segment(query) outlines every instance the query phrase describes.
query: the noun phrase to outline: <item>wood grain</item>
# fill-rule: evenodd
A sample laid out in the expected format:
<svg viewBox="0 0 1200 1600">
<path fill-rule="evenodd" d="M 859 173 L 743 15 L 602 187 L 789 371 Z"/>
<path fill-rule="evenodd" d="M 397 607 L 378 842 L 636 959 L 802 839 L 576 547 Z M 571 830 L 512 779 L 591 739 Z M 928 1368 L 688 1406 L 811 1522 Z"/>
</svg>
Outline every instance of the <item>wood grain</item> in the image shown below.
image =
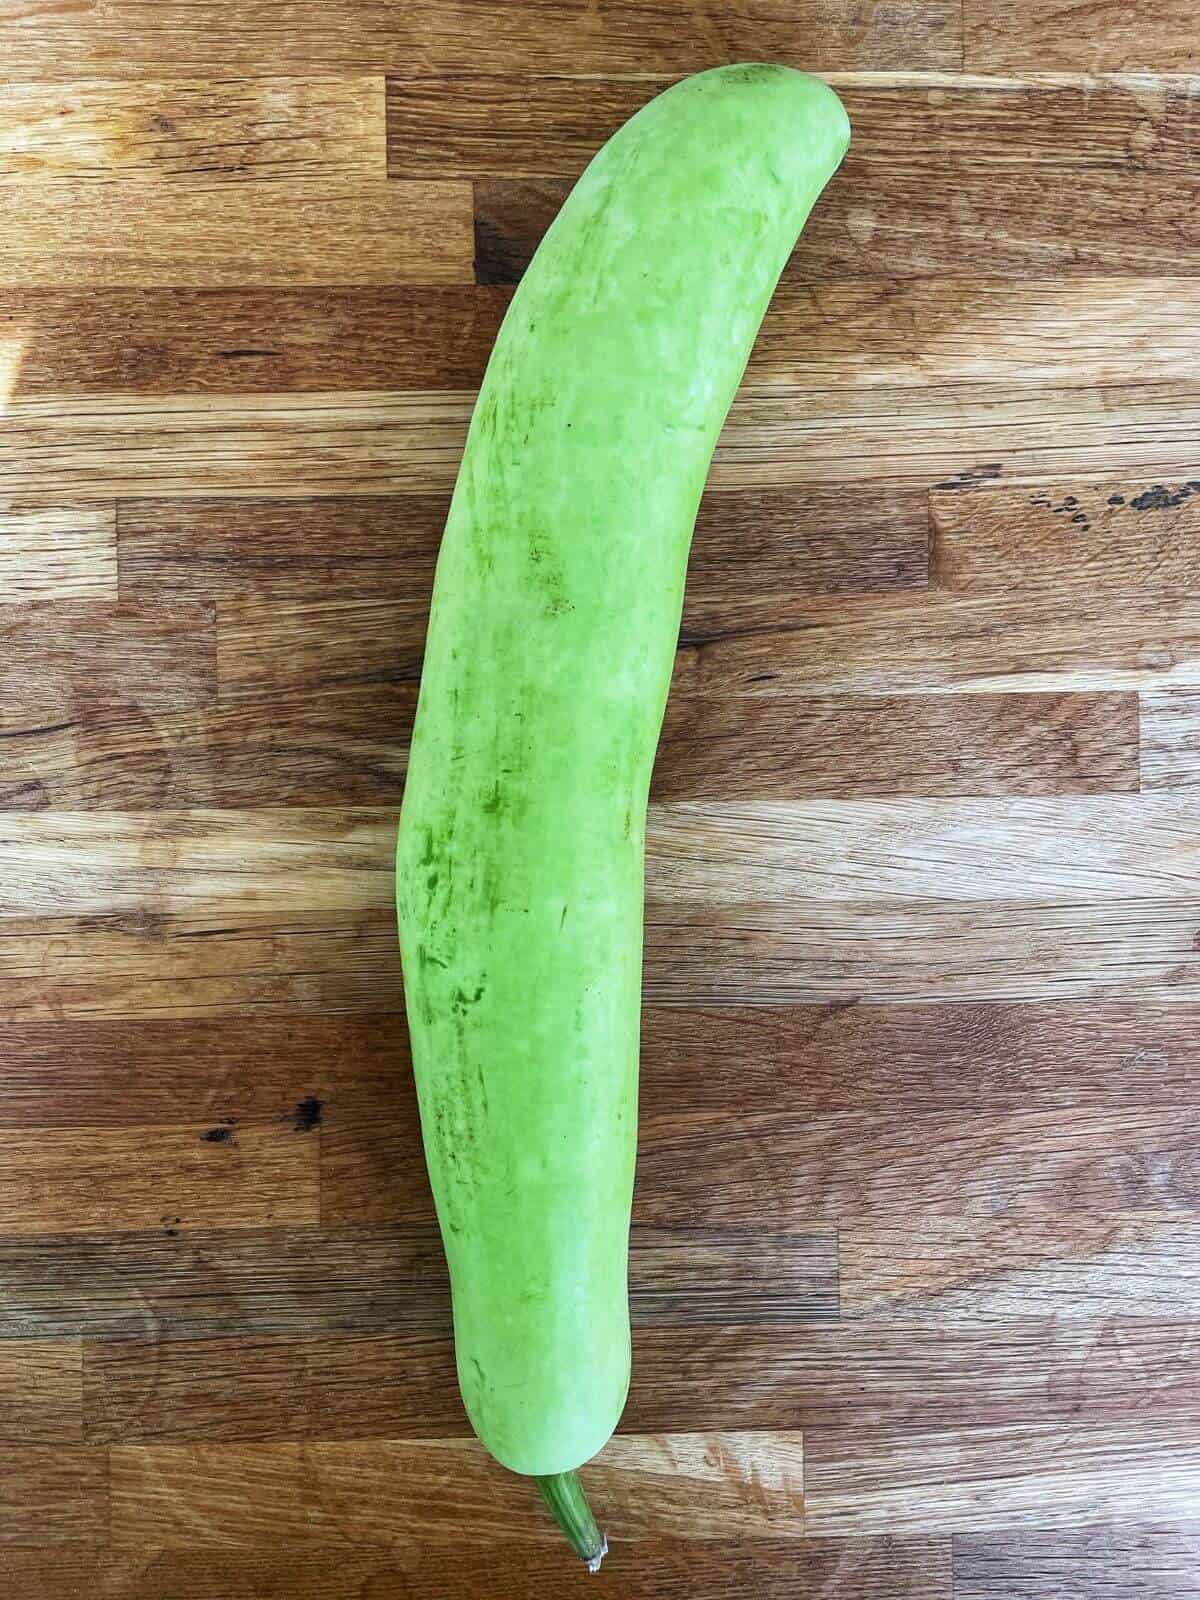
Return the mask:
<svg viewBox="0 0 1200 1600">
<path fill-rule="evenodd" d="M 1200 714 L 1200 698 L 1191 692 L 1147 692 L 1140 699 L 1140 751 L 1139 760 L 1142 788 L 1148 791 L 1159 790 L 1192 789 L 1200 783 L 1200 751 L 1197 744 L 1197 718 Z"/>
<path fill-rule="evenodd" d="M 356 805 L 399 806 L 416 697 L 416 685 L 365 684 L 322 692 L 247 698 L 186 712 L 155 712 L 135 703 L 115 703 L 64 724 L 44 725 L 36 716 L 8 732 L 9 766 L 0 773 L 0 810 L 153 810 L 157 808 Z"/>
<path fill-rule="evenodd" d="M 500 1536 L 520 1542 L 548 1542 L 559 1536 L 540 1503 L 523 1492 L 521 1478 L 504 1474 L 475 1441 L 426 1440 L 172 1446 L 120 1445 L 111 1449 L 113 1543 L 118 1547 L 150 1543 L 169 1548 L 253 1545 L 266 1539 L 389 1546 L 413 1535 L 488 1543 Z M 664 1536 L 695 1539 L 799 1537 L 803 1528 L 802 1456 L 799 1435 L 783 1432 L 625 1436 L 614 1440 L 593 1467 L 590 1480 L 615 1541 Z"/>
<path fill-rule="evenodd" d="M 868 701 L 813 697 L 681 696 L 668 711 L 652 792 L 660 799 L 703 799 L 1104 793 L 1138 789 L 1138 707 L 1134 695 L 907 696 Z M 272 690 L 287 658 L 281 649 L 259 694 L 233 699 L 235 679 L 226 679 L 227 703 L 192 712 L 150 715 L 135 706 L 81 719 L 65 727 L 13 729 L 10 750 L 16 764 L 0 782 L 0 809 L 21 810 L 364 805 L 399 806 L 416 697 L 415 684 L 366 683 L 288 693 Z"/>
<path fill-rule="evenodd" d="M 258 497 L 441 492 L 452 486 L 473 404 L 456 391 L 263 396 L 71 397 L 20 399 L 11 403 L 0 451 L 0 493 L 77 499 L 236 495 Z M 735 402 L 714 459 L 709 492 L 872 482 L 911 487 L 950 478 L 966 483 L 999 478 L 1185 476 L 1193 469 L 1200 432 L 1200 400 L 1190 386 L 1138 384 L 1109 388 L 973 387 L 965 398 L 953 385 L 912 390 L 870 389 L 845 393 L 750 385 Z"/>
<path fill-rule="evenodd" d="M 190 288 L 347 284 L 388 285 L 406 282 L 458 283 L 471 282 L 471 190 L 466 184 L 412 185 L 365 177 L 352 181 L 279 180 L 266 187 L 222 183 L 207 189 L 151 182 L 65 180 L 54 185 L 0 184 L 0 284 L 19 287 L 150 287 L 166 285 Z M 125 222 L 130 205 L 136 205 L 138 228 L 132 237 Z"/>
<path fill-rule="evenodd" d="M 310 1549 L 292 1553 L 284 1546 L 263 1546 L 254 1551 L 217 1549 L 203 1551 L 139 1549 L 104 1557 L 104 1600 L 175 1600 L 183 1592 L 192 1600 L 258 1600 L 265 1594 L 286 1594 L 290 1600 L 344 1600 L 346 1593 L 392 1595 L 436 1581 L 445 1593 L 477 1593 L 486 1586 L 523 1596 L 588 1597 L 595 1590 L 582 1563 L 566 1563 L 552 1546 L 498 1542 L 488 1548 L 422 1544 L 396 1544 L 390 1550 L 342 1547 L 335 1556 Z M 604 1585 L 615 1600 L 731 1600 L 750 1592 L 764 1600 L 789 1600 L 798 1592 L 820 1594 L 824 1600 L 950 1600 L 951 1567 L 949 1539 L 811 1540 L 757 1538 L 752 1541 L 709 1539 L 703 1545 L 702 1577 L 698 1575 L 695 1544 L 689 1540 L 640 1540 L 633 1560 L 610 1561 Z M 28 1573 L 33 1593 L 42 1571 L 58 1583 L 63 1568 L 26 1560 L 31 1553 L 17 1550 L 16 1574 Z"/>
<path fill-rule="evenodd" d="M 964 66 L 969 71 L 992 71 L 1036 67 L 1037 71 L 1134 72 L 1150 67 L 1159 73 L 1196 71 L 1196 53 L 1192 25 L 1195 19 L 1185 0 L 1154 0 L 1134 11 L 1067 0 L 1055 0 L 1041 7 L 1022 0 L 1011 6 L 997 4 L 995 0 L 969 0 L 964 11 Z"/>
<path fill-rule="evenodd" d="M 1050 1596 L 1079 1600 L 1107 1589 L 1115 1593 L 1145 1596 L 1147 1600 L 1183 1600 L 1193 1592 L 1195 1570 L 1200 1557 L 1200 1536 L 1193 1522 L 1176 1526 L 1103 1525 L 1076 1529 L 1012 1531 L 1002 1534 L 961 1534 L 954 1538 L 954 1593 L 958 1600 L 1048 1600 Z"/>
<path fill-rule="evenodd" d="M 394 1009 L 402 1003 L 394 913 L 297 911 L 284 916 L 222 907 L 218 913 L 169 918 L 146 909 L 111 916 L 0 918 L 0 1017 L 5 1023 L 129 1016 L 165 1017 Z"/>
<path fill-rule="evenodd" d="M 1198 1327 L 1195 1319 L 1114 1316 L 1094 1319 L 1041 1317 L 952 1327 L 910 1322 L 820 1322 L 639 1328 L 637 1371 L 619 1430 L 624 1433 L 669 1432 L 683 1426 L 708 1430 L 841 1427 L 935 1427 L 949 1416 L 964 1425 L 996 1425 L 1027 1420 L 1098 1423 L 1154 1414 L 1163 1417 L 1196 1416 L 1200 1392 L 1192 1367 Z M 457 1393 L 452 1343 L 447 1335 L 403 1334 L 87 1342 L 84 1413 L 88 1443 L 267 1441 L 273 1439 L 468 1437 L 470 1428 Z"/>
<path fill-rule="evenodd" d="M 383 172 L 386 155 L 383 84 L 377 76 L 329 78 L 292 78 L 118 83 L 85 81 L 73 84 L 7 83 L 0 94 L 0 183 L 91 182 L 114 178 L 168 182 L 174 191 L 250 181 L 352 179 Z"/>
<path fill-rule="evenodd" d="M 297 288 L 285 284 L 269 289 L 3 288 L 0 292 L 0 371 L 9 368 L 26 398 L 68 395 L 170 395 L 478 387 L 510 291 L 466 285 L 406 285 L 388 288 Z"/>
<path fill-rule="evenodd" d="M 934 1523 L 941 1530 L 965 1531 L 1083 1525 L 1115 1517 L 1138 1522 L 1190 1517 L 1200 1473 L 1194 1421 L 1154 1417 L 1105 1422 L 1103 1428 L 1067 1423 L 1018 1423 L 993 1427 L 955 1426 L 926 1432 L 848 1427 L 810 1431 L 806 1436 L 807 1525 L 816 1536 L 866 1535 L 871 1531 L 912 1534 Z"/>
<path fill-rule="evenodd" d="M 0 917 L 144 914 L 162 917 L 228 909 L 235 915 L 244 907 L 256 917 L 322 908 L 334 912 L 386 907 L 394 891 L 394 866 L 389 871 L 388 858 L 396 824 L 396 813 L 370 808 L 334 810 L 279 808 L 240 813 L 225 811 L 126 813 L 43 812 L 0 819 Z"/>
<path fill-rule="evenodd" d="M 821 283 L 841 277 L 907 278 L 960 272 L 975 276 L 1196 276 L 1197 233 L 1195 173 L 1144 172 L 1132 186 L 1123 172 L 1102 167 L 1075 169 L 1067 182 L 1056 172 L 962 162 L 933 172 L 919 165 L 886 170 L 859 158 L 853 148 L 816 207 L 784 273 L 790 283 Z M 517 283 L 571 186 L 561 178 L 485 178 L 475 184 L 476 268 L 480 283 Z"/>
<path fill-rule="evenodd" d="M 839 1233 L 842 1307 L 847 1316 L 948 1327 L 1045 1318 L 1061 1320 L 1123 1318 L 1192 1319 L 1200 1306 L 1200 1232 L 1190 1220 L 1099 1211 L 1053 1216 L 902 1218 L 865 1227 L 849 1226 Z"/>
<path fill-rule="evenodd" d="M 114 704 L 137 707 L 147 712 L 189 709 L 210 702 L 215 692 L 215 634 L 212 607 L 191 604 L 115 607 L 101 602 L 55 601 L 0 608 L 0 731 L 17 733 L 17 744 L 41 724 L 65 721 Z M 23 779 L 19 748 L 5 754 L 16 767 L 18 788 Z M 14 767 L 8 766 L 5 775 L 11 783 Z"/>
<path fill-rule="evenodd" d="M 728 12 L 697 0 L 673 0 L 665 6 L 626 0 L 589 14 L 562 0 L 530 0 L 515 11 L 501 0 L 468 5 L 452 0 L 420 0 L 400 12 L 374 0 L 298 0 L 284 18 L 269 0 L 243 0 L 235 14 L 215 0 L 144 8 L 134 0 L 106 0 L 102 11 L 23 1 L 3 19 L 0 43 L 12 74 L 35 78 L 172 76 L 184 60 L 194 73 L 261 72 L 264 60 L 277 72 L 326 73 L 380 71 L 467 74 L 498 58 L 512 72 L 661 74 L 692 71 L 734 60 L 776 60 L 804 67 L 819 59 L 827 68 L 959 68 L 961 57 L 960 9 L 938 0 L 906 0 L 891 8 L 872 2 L 857 12 L 830 10 L 805 1 L 769 0 L 750 11 Z"/>
<path fill-rule="evenodd" d="M 0 1453 L 0 1545 L 101 1545 L 108 1533 L 108 1462 L 104 1451 L 57 1443 L 6 1445 Z"/>
<path fill-rule="evenodd" d="M 360 1116 L 370 1105 L 411 1105 L 411 1067 L 404 1017 L 396 1012 L 357 1016 L 279 1015 L 241 1018 L 235 1029 L 223 1020 L 76 1023 L 66 1030 L 52 1023 L 6 1026 L 4 1034 L 5 1091 L 0 1103 L 0 1128 L 17 1129 L 146 1127 L 178 1124 L 180 1119 L 209 1126 L 280 1122 L 311 1130 L 340 1115 L 344 1101 Z"/>
<path fill-rule="evenodd" d="M 444 1257 L 432 1218 L 413 1225 L 180 1229 L 171 1213 L 154 1231 L 0 1236 L 0 1338 L 204 1339 L 209 1337 L 414 1332 L 445 1338 L 451 1326 Z M 829 1319 L 837 1305 L 837 1245 L 830 1231 L 748 1238 L 745 1231 L 636 1228 L 631 1243 L 632 1313 L 639 1326 L 700 1327 L 723 1321 L 792 1324 Z"/>
<path fill-rule="evenodd" d="M 311 499 L 122 500 L 118 508 L 121 587 L 126 599 L 174 597 L 227 602 L 395 599 L 428 603 L 436 554 L 449 503 L 447 495 L 334 496 Z M 816 594 L 920 588 L 927 582 L 928 543 L 926 495 L 918 490 L 870 493 L 856 487 L 832 484 L 789 490 L 706 495 L 701 504 L 693 543 L 684 618 L 684 633 L 758 609 L 773 593 Z"/>
<path fill-rule="evenodd" d="M 1200 611 L 1191 595 L 1111 592 L 1068 594 L 1047 590 L 1028 593 L 973 595 L 932 591 L 917 597 L 886 595 L 825 601 L 814 599 L 789 608 L 788 626 L 683 645 L 677 662 L 674 693 L 781 695 L 846 693 L 869 696 L 940 693 L 1159 690 L 1200 685 Z"/>
<path fill-rule="evenodd" d="M 208 1127 L 39 1130 L 34 1137 L 17 1130 L 0 1133 L 0 1228 L 7 1234 L 162 1229 L 170 1232 L 197 1226 L 255 1227 L 315 1223 L 318 1217 L 318 1141 L 287 1127 L 218 1124 Z"/>
<path fill-rule="evenodd" d="M 1134 695 L 990 695 L 914 696 L 867 700 L 842 697 L 698 695 L 674 699 L 667 708 L 651 792 L 658 800 L 927 797 L 1102 793 L 1139 788 L 1138 706 Z"/>
<path fill-rule="evenodd" d="M 1162 589 L 1189 593 L 1200 583 L 1197 543 L 1200 532 L 1200 480 L 1168 483 L 1031 486 L 982 489 L 967 493 L 933 493 L 930 497 L 932 538 L 931 577 L 937 586 L 962 592 L 993 593 L 1071 587 L 1077 591 Z"/>
<path fill-rule="evenodd" d="M 75 1444 L 83 1442 L 83 1351 L 77 1340 L 32 1340 L 0 1341 L 0 1440 L 5 1451 L 13 1444 Z"/>
<path fill-rule="evenodd" d="M 1022 901 L 950 904 L 929 898 L 893 905 L 869 902 L 763 903 L 729 908 L 720 916 L 711 905 L 698 912 L 650 910 L 646 938 L 646 992 L 654 1002 L 677 1004 L 857 1002 L 863 998 L 896 1003 L 974 1001 L 1193 1000 L 1200 996 L 1200 964 L 1196 947 L 1200 900 L 1038 905 Z"/>
<path fill-rule="evenodd" d="M 836 73 L 824 72 L 846 107 L 853 130 L 853 155 L 858 166 L 886 172 L 953 166 L 1062 173 L 1101 168 L 1116 170 L 1187 170 L 1196 158 L 1199 137 L 1187 84 L 1170 79 L 1048 78 L 965 80 L 954 75 Z M 461 76 L 452 95 L 437 77 L 401 74 L 387 80 L 388 158 L 391 175 L 403 178 L 577 178 L 600 145 L 671 80 L 520 74 L 508 71 Z M 1033 56 L 1021 65 L 1042 70 Z"/>
<path fill-rule="evenodd" d="M 116 510 L 111 506 L 57 508 L 10 505 L 0 507 L 0 604 L 23 604 L 32 601 L 117 601 Z"/>
</svg>

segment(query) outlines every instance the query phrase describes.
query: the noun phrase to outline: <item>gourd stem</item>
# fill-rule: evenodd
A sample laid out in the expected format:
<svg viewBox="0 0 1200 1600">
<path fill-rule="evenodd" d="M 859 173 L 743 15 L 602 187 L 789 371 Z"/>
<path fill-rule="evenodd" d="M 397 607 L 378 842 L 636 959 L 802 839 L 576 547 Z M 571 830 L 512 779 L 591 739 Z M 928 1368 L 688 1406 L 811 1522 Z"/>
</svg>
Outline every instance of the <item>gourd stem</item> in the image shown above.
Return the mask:
<svg viewBox="0 0 1200 1600">
<path fill-rule="evenodd" d="M 588 1565 L 589 1571 L 597 1572 L 608 1548 L 607 1541 L 601 1533 L 589 1506 L 576 1470 L 536 1477 L 539 1492 L 575 1551 Z"/>
</svg>

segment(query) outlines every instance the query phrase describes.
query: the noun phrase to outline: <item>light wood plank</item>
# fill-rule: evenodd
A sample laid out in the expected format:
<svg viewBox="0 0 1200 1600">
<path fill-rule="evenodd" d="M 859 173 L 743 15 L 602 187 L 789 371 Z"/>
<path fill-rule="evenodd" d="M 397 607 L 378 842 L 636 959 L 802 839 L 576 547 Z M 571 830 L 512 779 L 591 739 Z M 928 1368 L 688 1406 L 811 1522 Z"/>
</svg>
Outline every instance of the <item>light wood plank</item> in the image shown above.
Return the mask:
<svg viewBox="0 0 1200 1600">
<path fill-rule="evenodd" d="M 358 391 L 394 388 L 469 389 L 479 385 L 510 291 L 462 285 L 406 285 L 394 288 L 296 288 L 284 284 L 268 289 L 0 288 L 0 310 L 7 332 L 0 344 L 0 368 L 19 376 L 21 396 L 137 394 L 152 395 Z"/>
<path fill-rule="evenodd" d="M 213 1549 L 203 1552 L 144 1549 L 121 1552 L 104 1560 L 104 1600 L 179 1600 L 261 1600 L 262 1595 L 286 1595 L 289 1600 L 345 1600 L 346 1594 L 390 1596 L 435 1585 L 439 1594 L 555 1595 L 556 1600 L 587 1600 L 596 1587 L 584 1564 L 565 1559 L 560 1548 L 501 1540 L 487 1546 L 465 1547 L 458 1541 L 436 1546 L 423 1540 L 418 1544 L 398 1543 L 388 1550 L 344 1547 L 330 1555 L 307 1548 L 292 1554 L 285 1545 L 255 1550 Z M 819 1595 L 825 1600 L 952 1600 L 949 1539 L 808 1540 L 756 1538 L 706 1541 L 703 1547 L 704 1595 L 715 1600 L 751 1592 L 760 1600 L 793 1600 L 797 1593 Z M 604 1592 L 614 1600 L 697 1600 L 697 1560 L 692 1540 L 639 1540 L 635 1558 L 615 1547 L 605 1569 Z M 17 1551 L 17 1574 L 31 1573 L 29 1593 L 41 1599 L 37 1576 L 51 1565 L 24 1564 L 27 1552 Z"/>
<path fill-rule="evenodd" d="M 1140 766 L 1142 787 L 1146 790 L 1190 790 L 1200 785 L 1200 695 L 1187 692 L 1149 692 L 1140 697 Z"/>
<path fill-rule="evenodd" d="M 1196 945 L 1200 900 L 1039 905 L 1026 902 L 945 904 L 933 899 L 908 904 L 790 902 L 732 907 L 717 915 L 711 905 L 697 911 L 649 909 L 646 939 L 646 994 L 655 1001 L 674 1004 L 775 1004 L 860 1001 L 899 1002 L 1078 1000 L 1193 1000 L 1200 996 L 1200 955 Z"/>
<path fill-rule="evenodd" d="M 914 905 L 935 889 L 938 906 L 972 903 L 1044 906 L 1193 902 L 1200 837 L 1200 802 L 1185 794 L 1029 798 L 663 802 L 651 806 L 647 830 L 647 905 L 653 916 L 769 905 Z M 0 918 L 133 914 L 178 918 L 220 908 L 261 917 L 316 910 L 356 912 L 388 909 L 394 894 L 395 810 L 380 807 L 260 808 L 248 811 L 48 812 L 0 819 Z"/>
<path fill-rule="evenodd" d="M 867 1319 L 875 1326 L 890 1318 L 908 1327 L 921 1323 L 947 1329 L 1050 1318 L 1060 1322 L 1095 1318 L 1100 1326 L 1125 1318 L 1182 1319 L 1190 1325 L 1200 1308 L 1200 1228 L 1190 1220 L 1117 1211 L 1048 1216 L 906 1217 L 842 1229 L 839 1238 L 843 1314 Z M 1173 1357 L 1144 1375 L 1158 1374 L 1166 1385 L 1185 1380 L 1185 1371 Z M 1129 1376 L 1140 1383 L 1143 1373 L 1135 1365 Z"/>
<path fill-rule="evenodd" d="M 5 1451 L 13 1444 L 75 1444 L 83 1442 L 83 1351 L 78 1340 L 32 1340 L 0 1341 L 0 1440 Z"/>
<path fill-rule="evenodd" d="M 171 77 L 185 60 L 190 71 L 214 75 L 262 72 L 264 61 L 276 72 L 320 73 L 419 70 L 438 75 L 476 71 L 500 51 L 506 68 L 515 72 L 590 74 L 688 72 L 731 61 L 777 61 L 807 68 L 817 59 L 829 68 L 959 68 L 961 53 L 960 9 L 941 0 L 908 0 L 886 7 L 873 0 L 862 10 L 829 9 L 807 0 L 766 0 L 751 12 L 728 13 L 688 0 L 659 5 L 643 0 L 622 0 L 597 12 L 582 11 L 568 0 L 532 0 L 515 10 L 503 0 L 416 0 L 401 11 L 381 0 L 297 0 L 283 16 L 272 0 L 242 0 L 235 14 L 216 0 L 171 0 L 148 9 L 136 0 L 103 0 L 101 7 L 32 10 L 24 0 L 4 20 L 0 46 L 13 77 L 72 79 L 83 76 Z"/>
<path fill-rule="evenodd" d="M 307 78 L 274 77 L 200 81 L 173 77 L 170 82 L 8 83 L 0 91 L 0 183 L 94 182 L 112 178 L 163 181 L 178 189 L 261 180 L 360 178 L 383 174 L 386 153 L 383 83 L 379 77 Z"/>
<path fill-rule="evenodd" d="M 215 634 L 212 607 L 193 604 L 115 607 L 93 602 L 36 603 L 0 608 L 0 732 L 18 732 L 18 741 L 33 729 L 118 707 L 148 712 L 185 710 L 210 702 L 215 692 Z M 36 774 L 22 771 L 20 752 L 7 752 L 5 776 L 11 790 L 36 781 Z"/>
<path fill-rule="evenodd" d="M 115 507 L 110 506 L 33 507 L 18 505 L 0 506 L 0 604 L 21 604 L 39 600 L 117 602 L 117 560 Z"/>
<path fill-rule="evenodd" d="M 675 679 L 675 693 L 881 695 L 942 693 L 1193 688 L 1200 685 L 1200 606 L 1189 595 L 1073 592 L 1015 594 L 967 595 L 932 591 L 919 597 L 887 596 L 804 602 L 787 608 L 785 625 L 758 634 L 701 641 L 680 650 Z"/>
<path fill-rule="evenodd" d="M 1101 1425 L 1016 1423 L 994 1427 L 947 1427 L 935 1432 L 847 1427 L 812 1431 L 807 1436 L 807 1524 L 815 1536 L 962 1531 L 1085 1525 L 1101 1520 L 1169 1520 L 1192 1516 L 1200 1483 L 1200 1450 L 1193 1419 L 1135 1418 Z"/>
<path fill-rule="evenodd" d="M 850 114 L 855 162 L 883 172 L 955 165 L 1063 173 L 1089 169 L 1186 170 L 1196 157 L 1198 137 L 1188 84 L 1166 79 L 965 79 L 961 76 L 825 71 Z M 389 168 L 396 177 L 577 178 L 601 144 L 650 99 L 674 80 L 472 73 L 457 79 L 453 95 L 434 76 L 400 75 L 387 79 Z"/>
<path fill-rule="evenodd" d="M 39 813 L 0 819 L 0 917 L 141 914 L 158 917 L 244 907 L 257 916 L 319 909 L 353 911 L 385 907 L 394 891 L 394 869 L 388 866 L 396 822 L 395 812 L 369 808 L 332 810 L 279 808 L 241 812 Z"/>
<path fill-rule="evenodd" d="M 424 1441 L 113 1447 L 110 1453 L 112 1481 L 112 1540 L 117 1547 L 149 1543 L 168 1548 L 251 1545 L 270 1540 L 388 1545 L 407 1537 L 548 1542 L 561 1534 L 519 1477 L 504 1474 L 475 1441 Z M 696 1539 L 801 1537 L 803 1529 L 802 1452 L 798 1433 L 745 1433 L 618 1436 L 592 1466 L 588 1485 L 615 1540 L 664 1536 Z"/>
<path fill-rule="evenodd" d="M 964 57 L 967 70 L 991 72 L 1034 68 L 1039 71 L 1081 70 L 1089 73 L 1131 71 L 1195 73 L 1197 64 L 1193 11 L 1187 0 L 1149 0 L 1133 9 L 1062 0 L 1039 6 L 1024 0 L 1011 4 L 990 0 L 968 0 L 964 10 Z"/>
<path fill-rule="evenodd" d="M 1139 788 L 1138 708 L 1134 695 L 987 695 L 876 698 L 785 696 L 680 696 L 668 704 L 655 769 L 652 793 L 657 800 L 928 797 L 1102 793 Z"/>
<path fill-rule="evenodd" d="M 11 402 L 0 450 L 0 493 L 79 498 L 240 495 L 257 497 L 436 492 L 452 488 L 472 407 L 472 396 L 452 392 L 346 393 L 324 395 L 42 398 Z M 1080 476 L 1187 475 L 1200 447 L 1200 398 L 1191 386 L 1135 384 L 1104 389 L 973 388 L 967 396 L 953 386 L 913 390 L 872 389 L 846 394 L 749 385 L 735 403 L 718 446 L 709 489 L 722 491 L 879 482 L 926 486 L 933 480 Z"/>
<path fill-rule="evenodd" d="M 1168 483 L 1026 486 L 931 494 L 932 578 L 938 586 L 963 592 L 997 593 L 1069 586 L 1076 590 L 1195 590 L 1200 584 L 1200 480 Z"/>
<path fill-rule="evenodd" d="M 364 178 L 354 181 L 281 180 L 268 186 L 223 184 L 208 190 L 158 183 L 67 181 L 54 185 L 0 184 L 0 284 L 21 287 L 151 287 L 159 285 L 194 288 L 343 284 L 388 285 L 405 282 L 464 283 L 472 280 L 471 191 L 465 184 L 409 184 Z M 138 229 L 131 233 L 128 218 L 135 209 Z"/>
<path fill-rule="evenodd" d="M 962 901 L 1080 905 L 1194 898 L 1200 845 L 1200 803 L 1192 796 L 1162 794 L 1048 798 L 847 800 L 768 802 L 672 802 L 651 807 L 647 832 L 647 904 L 662 916 L 673 908 L 824 902 L 914 904 L 927 895 L 945 908 Z M 13 819 L 19 838 L 27 819 Z"/>
<path fill-rule="evenodd" d="M 1135 184 L 1124 171 L 1100 167 L 1077 170 L 1068 179 L 1054 171 L 956 163 L 883 169 L 857 156 L 854 146 L 814 210 L 784 272 L 791 283 L 822 283 L 838 277 L 906 278 L 956 274 L 1008 277 L 1147 275 L 1195 277 L 1200 224 L 1195 220 L 1200 184 L 1193 171 L 1139 173 Z M 487 178 L 474 186 L 478 281 L 494 284 L 518 282 L 569 190 L 569 180 Z"/>
<path fill-rule="evenodd" d="M 24 1131 L 0 1132 L 0 1232 L 30 1234 L 202 1227 L 316 1223 L 318 1212 L 318 1142 L 289 1127 L 220 1124 L 204 1128 L 44 1129 L 32 1140 Z"/>
<path fill-rule="evenodd" d="M 109 1473 L 105 1451 L 57 1443 L 42 1445 L 7 1445 L 0 1452 L 0 1545 L 101 1545 L 107 1537 Z"/>
<path fill-rule="evenodd" d="M 1064 1596 L 1135 1595 L 1150 1600 L 1191 1600 L 1200 1558 L 1200 1532 L 1191 1520 L 1186 1525 L 1152 1527 L 1123 1524 L 1048 1531 L 1015 1530 L 1002 1534 L 960 1534 L 954 1540 L 954 1593 L 957 1600 L 1005 1600 L 1018 1596 L 1023 1600 L 1063 1600 Z"/>
</svg>

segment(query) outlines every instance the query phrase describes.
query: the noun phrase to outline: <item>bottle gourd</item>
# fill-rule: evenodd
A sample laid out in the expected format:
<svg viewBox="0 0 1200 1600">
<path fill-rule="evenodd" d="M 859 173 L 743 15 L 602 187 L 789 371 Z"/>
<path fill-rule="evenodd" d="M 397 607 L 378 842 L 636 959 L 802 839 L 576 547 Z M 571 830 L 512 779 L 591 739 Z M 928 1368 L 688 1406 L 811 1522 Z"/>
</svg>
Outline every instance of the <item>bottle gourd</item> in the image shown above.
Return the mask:
<svg viewBox="0 0 1200 1600">
<path fill-rule="evenodd" d="M 424 667 L 400 824 L 397 890 L 405 996 L 427 1161 L 450 1272 L 458 1373 L 467 1413 L 481 1441 L 504 1466 L 533 1477 L 579 1553 L 596 1565 L 603 1547 L 574 1472 L 608 1440 L 625 1404 L 630 1369 L 627 1258 L 635 1159 L 645 823 L 649 782 L 673 665 L 691 534 L 712 453 L 774 287 L 812 205 L 844 155 L 850 129 L 839 99 L 820 81 L 784 67 L 757 64 L 719 68 L 682 81 L 649 103 L 601 148 L 565 202 L 511 300 L 477 399 L 437 564 Z"/>
</svg>

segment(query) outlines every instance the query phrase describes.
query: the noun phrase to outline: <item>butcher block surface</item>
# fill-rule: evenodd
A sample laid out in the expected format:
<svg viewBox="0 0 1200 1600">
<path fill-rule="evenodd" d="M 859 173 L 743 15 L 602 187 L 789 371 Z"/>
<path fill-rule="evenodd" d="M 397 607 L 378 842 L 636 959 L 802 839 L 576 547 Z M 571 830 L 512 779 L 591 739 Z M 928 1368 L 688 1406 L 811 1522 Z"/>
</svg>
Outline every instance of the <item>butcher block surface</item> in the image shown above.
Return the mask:
<svg viewBox="0 0 1200 1600">
<path fill-rule="evenodd" d="M 1191 0 L 697 3 L 675 0 L 0 1 L 0 1592 L 33 1600 L 552 1600 L 576 1594 L 653 1600 L 1193 1600 L 1200 1577 L 1200 81 L 1200 29 Z M 788 265 L 720 444 L 700 516 L 649 825 L 642 1132 L 632 1251 L 635 1377 L 621 1432 L 585 1476 L 613 1552 L 588 1579 L 524 1482 L 492 1465 L 472 1439 L 455 1390 L 447 1292 L 419 1143 L 397 957 L 390 863 L 436 550 L 476 388 L 513 286 L 585 160 L 627 115 L 684 72 L 742 58 L 780 60 L 826 74 L 846 100 L 856 141 Z"/>
</svg>

